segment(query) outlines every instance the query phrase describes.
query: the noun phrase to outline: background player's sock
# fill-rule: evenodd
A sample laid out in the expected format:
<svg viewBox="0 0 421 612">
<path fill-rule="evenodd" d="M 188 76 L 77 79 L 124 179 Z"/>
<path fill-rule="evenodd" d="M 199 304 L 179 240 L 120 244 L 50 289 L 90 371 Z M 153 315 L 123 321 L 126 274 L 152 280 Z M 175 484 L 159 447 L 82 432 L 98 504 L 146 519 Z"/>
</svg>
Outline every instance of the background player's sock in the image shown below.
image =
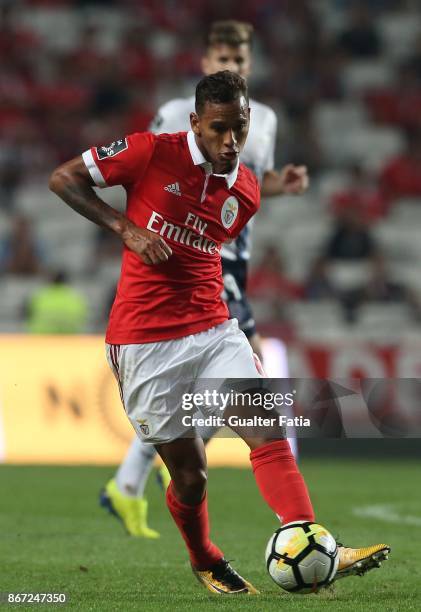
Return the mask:
<svg viewBox="0 0 421 612">
<path fill-rule="evenodd" d="M 193 506 L 187 505 L 179 501 L 175 496 L 172 483 L 170 483 L 166 493 L 166 499 L 169 510 L 180 531 L 183 538 L 187 546 L 192 566 L 198 570 L 204 570 L 208 569 L 222 558 L 223 554 L 219 548 L 210 541 L 209 536 L 210 527 L 209 524 L 207 502 L 207 493 L 199 504 Z"/>
<path fill-rule="evenodd" d="M 143 497 L 148 477 L 151 471 L 156 454 L 156 451 L 152 445 L 143 443 L 136 437 L 131 444 L 127 453 L 115 476 L 117 486 L 120 492 L 126 496 Z"/>
<path fill-rule="evenodd" d="M 271 508 L 278 516 L 283 524 L 298 520 L 314 521 L 314 513 L 306 485 L 302 476 L 298 469 L 289 444 L 287 440 L 280 440 L 268 443 L 254 450 L 249 454 L 257 484 L 263 497 Z"/>
<path fill-rule="evenodd" d="M 298 446 L 297 439 L 296 437 L 287 438 L 290 445 L 290 447 L 296 461 L 297 463 L 298 459 Z"/>
</svg>

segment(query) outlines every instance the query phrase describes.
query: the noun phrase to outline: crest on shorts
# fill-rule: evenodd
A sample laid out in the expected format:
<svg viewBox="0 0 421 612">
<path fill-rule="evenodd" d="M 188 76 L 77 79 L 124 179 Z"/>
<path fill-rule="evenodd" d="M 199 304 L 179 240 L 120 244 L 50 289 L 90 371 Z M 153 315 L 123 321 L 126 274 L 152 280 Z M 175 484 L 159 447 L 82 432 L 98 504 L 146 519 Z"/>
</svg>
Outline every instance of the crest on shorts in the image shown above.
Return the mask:
<svg viewBox="0 0 421 612">
<path fill-rule="evenodd" d="M 147 425 L 147 420 L 143 419 L 138 419 L 136 420 L 139 425 L 140 432 L 144 435 L 147 436 L 150 432 L 148 423 Z"/>
<path fill-rule="evenodd" d="M 239 204 L 237 199 L 233 196 L 229 196 L 225 201 L 222 207 L 221 214 L 221 220 L 223 225 L 225 229 L 230 229 L 234 223 L 237 217 L 239 208 Z"/>
<path fill-rule="evenodd" d="M 106 159 L 107 157 L 111 157 L 116 155 L 127 149 L 128 147 L 127 139 L 125 138 L 113 142 L 106 146 L 97 147 L 97 154 L 99 160 Z"/>
</svg>

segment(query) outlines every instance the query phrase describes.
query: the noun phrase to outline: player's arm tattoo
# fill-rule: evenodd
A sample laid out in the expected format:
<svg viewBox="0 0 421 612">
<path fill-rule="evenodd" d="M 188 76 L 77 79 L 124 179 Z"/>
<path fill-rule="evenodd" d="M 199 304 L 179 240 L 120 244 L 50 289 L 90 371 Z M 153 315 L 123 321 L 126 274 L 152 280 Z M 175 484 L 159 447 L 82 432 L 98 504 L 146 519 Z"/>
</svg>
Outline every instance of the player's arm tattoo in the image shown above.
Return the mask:
<svg viewBox="0 0 421 612">
<path fill-rule="evenodd" d="M 110 206 L 100 198 L 98 197 L 93 188 L 93 182 L 83 161 L 82 157 L 77 157 L 57 168 L 52 174 L 50 178 L 49 185 L 50 189 L 55 193 L 67 204 L 74 210 L 83 216 L 97 224 L 111 230 L 120 235 L 125 231 L 130 223 L 128 219 L 121 213 Z"/>
<path fill-rule="evenodd" d="M 97 224 L 113 231 L 121 238 L 126 246 L 140 257 L 144 263 L 151 265 L 166 262 L 173 252 L 161 236 L 142 227 L 138 227 L 123 214 L 114 209 L 97 196 L 93 188 L 94 184 L 88 170 L 85 165 L 82 157 L 77 157 L 57 168 L 51 176 L 49 184 L 51 190 L 55 193 L 74 210 L 86 218 Z"/>
</svg>

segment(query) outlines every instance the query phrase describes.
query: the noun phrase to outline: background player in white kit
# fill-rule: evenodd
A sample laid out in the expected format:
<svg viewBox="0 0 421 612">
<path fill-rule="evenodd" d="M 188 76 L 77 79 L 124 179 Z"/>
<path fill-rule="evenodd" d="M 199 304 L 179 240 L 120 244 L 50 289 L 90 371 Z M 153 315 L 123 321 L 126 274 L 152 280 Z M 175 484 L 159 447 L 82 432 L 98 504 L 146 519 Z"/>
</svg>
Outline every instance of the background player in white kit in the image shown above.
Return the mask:
<svg viewBox="0 0 421 612">
<path fill-rule="evenodd" d="M 108 482 L 100 498 L 101 504 L 119 517 L 132 536 L 155 538 L 160 534 L 147 526 L 147 502 L 143 493 L 156 455 L 155 449 L 135 437 L 124 460 L 113 479 Z M 308 186 L 307 169 L 302 166 L 287 165 L 280 172 L 274 171 L 274 158 L 277 129 L 277 117 L 271 108 L 250 98 L 251 117 L 249 134 L 240 160 L 255 173 L 261 184 L 261 196 L 304 193 Z M 255 353 L 261 358 L 261 344 L 251 309 L 246 296 L 247 266 L 250 255 L 250 235 L 252 222 L 250 222 L 235 241 L 224 245 L 221 252 L 224 283 L 224 298 L 228 306 L 231 318 L 237 318 L 240 328 L 246 335 Z M 202 60 L 202 70 L 206 75 L 227 69 L 247 79 L 251 70 L 252 25 L 233 20 L 215 22 L 211 25 L 206 42 L 206 52 Z M 194 111 L 195 97 L 172 99 L 160 108 L 151 126 L 151 131 L 158 133 L 173 133 L 190 130 L 189 114 Z M 217 432 L 215 427 L 198 428 L 199 434 L 206 442 Z M 161 471 L 164 488 L 168 485 L 169 479 L 165 466 Z M 291 438 L 292 450 L 297 457 L 296 440 Z M 283 377 L 288 377 L 288 372 L 286 368 L 279 374 Z"/>
</svg>

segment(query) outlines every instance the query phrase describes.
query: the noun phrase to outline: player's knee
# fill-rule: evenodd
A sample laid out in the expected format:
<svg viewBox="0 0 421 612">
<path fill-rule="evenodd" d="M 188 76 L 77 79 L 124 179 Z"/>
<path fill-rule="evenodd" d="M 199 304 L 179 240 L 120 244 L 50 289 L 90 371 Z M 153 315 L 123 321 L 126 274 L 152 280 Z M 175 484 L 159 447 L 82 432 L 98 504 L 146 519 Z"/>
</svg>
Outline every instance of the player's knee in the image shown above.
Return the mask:
<svg viewBox="0 0 421 612">
<path fill-rule="evenodd" d="M 184 487 L 189 490 L 196 491 L 200 491 L 204 492 L 206 488 L 207 482 L 207 472 L 203 469 L 199 469 L 192 471 L 185 471 L 182 476 L 183 480 Z"/>
<path fill-rule="evenodd" d="M 177 473 L 175 477 L 175 482 L 176 488 L 182 497 L 185 503 L 199 503 L 203 497 L 206 490 L 207 480 L 207 474 L 205 469 L 199 469 L 195 470 L 182 470 Z"/>
</svg>

